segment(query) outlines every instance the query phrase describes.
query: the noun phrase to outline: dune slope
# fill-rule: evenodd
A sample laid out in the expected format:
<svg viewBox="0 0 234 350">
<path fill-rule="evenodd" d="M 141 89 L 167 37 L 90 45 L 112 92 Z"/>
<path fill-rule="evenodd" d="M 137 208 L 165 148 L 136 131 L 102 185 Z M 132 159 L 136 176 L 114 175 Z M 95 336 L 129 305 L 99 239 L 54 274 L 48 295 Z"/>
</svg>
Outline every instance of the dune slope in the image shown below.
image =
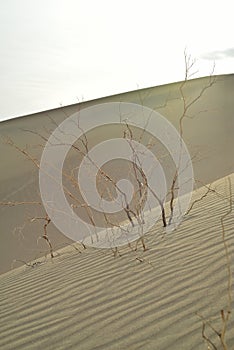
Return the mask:
<svg viewBox="0 0 234 350">
<path fill-rule="evenodd" d="M 0 151 L 1 164 L 0 181 L 0 202 L 41 201 L 38 180 L 38 170 L 33 163 L 25 158 L 19 151 L 4 142 L 10 138 L 16 146 L 29 150 L 31 155 L 39 162 L 45 141 L 53 130 L 65 119 L 82 108 L 90 107 L 96 104 L 111 102 L 130 102 L 139 104 L 156 110 L 166 118 L 178 129 L 180 116 L 183 111 L 183 103 L 181 96 L 180 89 L 182 82 L 134 91 L 109 97 L 38 113 L 0 123 L 1 146 Z M 234 74 L 215 76 L 215 84 L 206 89 L 204 93 L 188 111 L 190 118 L 184 119 L 184 131 L 183 136 L 193 161 L 194 172 L 196 180 L 200 180 L 206 184 L 230 174 L 234 171 L 233 156 L 234 143 L 233 132 L 234 128 L 233 103 Z M 45 212 L 41 206 L 35 205 L 23 205 L 14 207 L 0 206 L 1 235 L 0 240 L 0 273 L 8 271 L 14 259 L 19 259 L 29 261 L 44 254 L 48 249 L 47 243 L 40 240 L 38 245 L 38 239 L 43 233 L 44 222 L 38 220 L 30 224 L 30 219 L 36 216 L 41 217 L 45 216 Z M 209 85 L 210 77 L 188 80 L 184 88 L 184 92 L 187 102 L 191 101 L 200 95 L 202 90 Z M 55 249 L 72 242 L 61 233 L 54 226 L 50 224 L 49 231 L 50 238 Z M 110 130 L 99 131 L 104 137 L 109 134 Z M 98 133 L 93 138 L 95 142 L 101 142 Z"/>
<path fill-rule="evenodd" d="M 120 256 L 114 257 L 110 250 L 86 249 L 80 253 L 71 246 L 61 250 L 53 260 L 40 259 L 40 263 L 35 268 L 22 266 L 0 276 L 0 348 L 5 350 L 20 349 L 83 349 L 87 350 L 132 349 L 173 349 L 200 350 L 208 348 L 202 336 L 202 322 L 197 313 L 210 321 L 219 331 L 222 325 L 219 310 L 228 308 L 228 286 L 229 278 L 224 243 L 222 237 L 221 217 L 229 212 L 230 206 L 228 181 L 226 177 L 214 182 L 212 187 L 216 192 L 212 191 L 200 201 L 195 204 L 176 232 L 165 235 L 161 227 L 161 223 L 157 223 L 154 230 L 145 238 L 149 251 L 143 252 L 139 245 L 136 252 L 127 247 L 120 249 Z M 229 213 L 224 220 L 226 242 L 228 247 L 229 267 L 233 268 L 234 240 L 234 221 L 233 214 Z M 234 319 L 231 313 L 226 336 L 228 349 L 234 349 Z M 219 338 L 207 326 L 206 335 L 220 348 Z M 208 189 L 203 187 L 194 192 L 193 199 L 199 199 Z M 234 173 L 229 176 L 234 190 Z"/>
</svg>

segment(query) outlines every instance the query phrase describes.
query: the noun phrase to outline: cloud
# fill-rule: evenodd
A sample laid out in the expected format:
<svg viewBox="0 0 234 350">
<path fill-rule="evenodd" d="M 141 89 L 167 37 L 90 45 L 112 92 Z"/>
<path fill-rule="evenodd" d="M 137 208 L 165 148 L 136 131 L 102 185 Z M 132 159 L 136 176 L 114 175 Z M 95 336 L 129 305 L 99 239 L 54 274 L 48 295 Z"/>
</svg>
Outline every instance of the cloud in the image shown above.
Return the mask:
<svg viewBox="0 0 234 350">
<path fill-rule="evenodd" d="M 234 58 L 234 47 L 232 48 L 231 48 L 223 50 L 219 50 L 206 53 L 201 56 L 201 58 L 208 60 L 216 60 L 228 58 Z"/>
</svg>

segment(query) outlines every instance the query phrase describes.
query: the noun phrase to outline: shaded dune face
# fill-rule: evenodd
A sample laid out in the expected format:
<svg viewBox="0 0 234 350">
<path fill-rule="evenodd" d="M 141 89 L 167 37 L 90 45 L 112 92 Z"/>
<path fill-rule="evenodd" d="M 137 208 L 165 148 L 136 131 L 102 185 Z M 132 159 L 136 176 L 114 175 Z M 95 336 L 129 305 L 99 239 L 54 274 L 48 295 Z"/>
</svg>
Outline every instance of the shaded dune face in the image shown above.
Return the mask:
<svg viewBox="0 0 234 350">
<path fill-rule="evenodd" d="M 26 159 L 20 152 L 6 144 L 4 140 L 10 138 L 18 147 L 29 150 L 34 159 L 40 160 L 44 145 L 50 134 L 61 122 L 81 108 L 85 108 L 97 104 L 109 102 L 128 102 L 142 104 L 157 111 L 165 117 L 179 130 L 179 119 L 183 110 L 183 106 L 180 93 L 181 82 L 127 93 L 92 101 L 26 116 L 0 123 L 0 133 L 3 138 L 1 146 L 0 200 L 5 202 L 10 201 L 40 201 L 40 194 L 38 182 L 38 170 L 32 162 Z M 234 142 L 233 134 L 234 126 L 233 112 L 234 108 L 233 96 L 234 86 L 234 75 L 217 76 L 216 81 L 192 107 L 189 111 L 189 117 L 184 120 L 183 138 L 189 150 L 193 163 L 196 186 L 210 183 L 234 172 L 233 156 Z M 0 207 L 0 213 L 1 219 L 0 272 L 4 272 L 9 270 L 14 259 L 29 261 L 47 252 L 44 240 L 38 241 L 38 237 L 43 234 L 43 223 L 38 221 L 29 224 L 29 219 L 36 216 L 45 217 L 45 211 L 41 205 L 24 205 L 15 207 Z M 185 96 L 188 101 L 194 99 L 207 84 L 210 78 L 201 78 L 187 82 L 184 91 Z M 49 230 L 50 237 L 55 249 L 72 242 L 62 234 L 51 224 Z M 91 147 L 107 137 L 113 137 L 115 133 L 111 128 L 106 127 L 90 134 L 89 143 Z M 68 157 L 67 164 L 72 163 L 75 156 L 71 153 Z M 165 162 L 169 173 L 171 168 Z"/>
</svg>

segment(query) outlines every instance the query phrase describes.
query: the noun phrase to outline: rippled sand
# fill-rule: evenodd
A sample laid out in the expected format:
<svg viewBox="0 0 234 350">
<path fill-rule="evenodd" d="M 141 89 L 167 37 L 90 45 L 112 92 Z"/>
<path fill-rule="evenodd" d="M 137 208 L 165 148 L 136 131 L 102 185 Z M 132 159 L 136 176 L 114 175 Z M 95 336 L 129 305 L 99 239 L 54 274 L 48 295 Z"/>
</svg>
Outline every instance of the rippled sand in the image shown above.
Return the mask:
<svg viewBox="0 0 234 350">
<path fill-rule="evenodd" d="M 196 185 L 193 200 L 201 198 L 207 191 L 207 184 L 212 183 L 212 190 L 202 200 L 197 202 L 176 231 L 166 235 L 159 221 L 144 240 L 149 250 L 143 252 L 141 244 L 135 252 L 133 242 L 130 247 L 122 247 L 116 257 L 110 249 L 85 249 L 77 244 L 71 245 L 71 241 L 60 233 L 51 225 L 48 232 L 56 253 L 55 259 L 49 259 L 47 242 L 37 239 L 43 232 L 43 222 L 29 223 L 29 218 L 44 215 L 44 209 L 36 205 L 10 207 L 0 206 L 1 231 L 0 244 L 0 349 L 83 349 L 108 349 L 196 350 L 209 349 L 202 335 L 202 317 L 220 331 L 222 325 L 220 311 L 228 309 L 228 292 L 233 294 L 233 286 L 228 273 L 229 266 L 233 271 L 234 237 L 234 224 L 233 213 L 229 213 L 230 205 L 229 177 L 234 194 L 233 132 L 234 128 L 233 109 L 234 75 L 218 76 L 217 81 L 192 108 L 191 115 L 196 117 L 186 120 L 184 126 L 185 140 L 194 162 Z M 17 151 L 2 142 L 1 146 L 0 201 L 40 201 L 38 181 L 38 170 Z M 4 138 L 9 137 L 20 147 L 28 145 L 34 156 L 39 160 L 45 141 L 34 132 L 44 137 L 69 115 L 77 111 L 78 104 L 0 123 L 0 133 Z M 120 101 L 140 103 L 157 110 L 178 128 L 178 117 L 181 111 L 181 101 L 178 90 L 181 83 L 176 83 L 84 103 L 84 107 L 97 103 Z M 207 83 L 207 78 L 189 81 L 186 90 L 187 98 L 193 98 Z M 228 324 L 226 337 L 229 350 L 234 348 L 234 322 L 232 312 Z M 206 336 L 220 348 L 219 338 L 206 326 Z M 224 224 L 228 255 L 225 250 L 221 220 L 226 213 Z M 20 260 L 28 262 L 30 266 L 23 264 Z"/>
<path fill-rule="evenodd" d="M 207 349 L 202 334 L 202 323 L 196 312 L 213 322 L 218 331 L 221 325 L 220 309 L 227 309 L 228 299 L 227 287 L 228 283 L 228 273 L 220 219 L 229 209 L 229 194 L 227 177 L 214 182 L 213 187 L 217 193 L 212 192 L 201 201 L 197 202 L 178 230 L 166 236 L 158 224 L 150 235 L 145 236 L 149 251 L 142 252 L 141 247 L 134 253 L 129 247 L 120 249 L 121 256 L 114 257 L 110 251 L 87 248 L 80 253 L 71 247 L 61 250 L 54 260 L 39 259 L 43 263 L 33 268 L 23 266 L 0 276 L 1 313 L 0 322 L 0 345 L 1 349 L 116 349 L 202 349 Z M 234 222 L 233 215 L 229 214 L 225 219 L 226 240 L 233 269 L 234 239 L 233 232 Z M 234 348 L 234 321 L 232 316 L 228 324 L 227 337 L 228 349 Z M 199 198 L 206 192 L 207 188 L 200 188 L 194 195 L 194 199 Z M 206 332 L 218 346 L 218 338 L 211 332 Z M 234 174 L 229 176 L 234 189 Z"/>
</svg>

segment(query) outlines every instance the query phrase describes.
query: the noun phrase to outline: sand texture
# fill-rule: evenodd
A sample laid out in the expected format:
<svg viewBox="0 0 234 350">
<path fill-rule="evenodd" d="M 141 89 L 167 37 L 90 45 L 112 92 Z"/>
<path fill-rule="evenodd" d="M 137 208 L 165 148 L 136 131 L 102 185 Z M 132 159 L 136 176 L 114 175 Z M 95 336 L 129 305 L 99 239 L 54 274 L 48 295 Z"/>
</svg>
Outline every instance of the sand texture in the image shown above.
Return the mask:
<svg viewBox="0 0 234 350">
<path fill-rule="evenodd" d="M 42 238 L 44 221 L 31 219 L 46 216 L 41 201 L 38 180 L 38 168 L 14 147 L 9 145 L 9 140 L 22 149 L 29 151 L 33 159 L 39 161 L 45 144 L 51 132 L 65 119 L 82 108 L 105 102 L 131 102 L 140 104 L 158 111 L 178 129 L 183 106 L 180 91 L 181 82 L 132 92 L 26 116 L 0 123 L 1 146 L 0 199 L 0 220 L 1 224 L 0 247 L 0 349 L 7 350 L 34 349 L 129 350 L 181 350 L 234 349 L 233 287 L 234 229 L 234 218 L 232 209 L 234 197 L 234 164 L 233 160 L 234 140 L 233 96 L 234 86 L 234 75 L 215 76 L 215 82 L 192 106 L 183 126 L 183 136 L 193 161 L 195 184 L 192 200 L 193 206 L 178 228 L 170 233 L 166 233 L 159 220 L 145 237 L 145 243 L 148 249 L 144 252 L 141 243 L 122 247 L 117 252 L 107 249 L 84 248 L 81 244 L 75 243 L 58 231 L 52 223 L 48 228 L 48 235 L 54 248 L 55 258 L 50 258 L 48 244 Z M 195 99 L 209 82 L 208 77 L 187 81 L 184 91 L 187 101 Z M 101 138 L 112 135 L 112 129 L 106 129 L 91 135 L 92 144 L 97 144 Z M 221 345 L 220 333 L 225 323 L 221 316 L 221 311 L 225 317 L 230 310 L 225 337 L 226 347 Z M 28 200 L 36 203 L 14 205 Z M 73 162 L 72 155 L 67 161 Z M 168 167 L 168 172 L 174 172 Z"/>
<path fill-rule="evenodd" d="M 200 201 L 196 203 L 177 231 L 167 235 L 163 231 L 159 222 L 150 234 L 145 237 L 149 251 L 142 252 L 141 246 L 135 253 L 128 247 L 120 249 L 120 256 L 114 257 L 112 251 L 87 248 L 80 253 L 70 246 L 61 250 L 55 259 L 39 259 L 42 263 L 35 268 L 23 266 L 0 276 L 0 312 L 0 349 L 119 349 L 187 349 L 209 349 L 202 336 L 202 322 L 196 313 L 202 316 L 220 330 L 221 324 L 220 309 L 228 309 L 228 284 L 229 278 L 224 243 L 222 238 L 221 217 L 230 210 L 229 184 L 227 176 L 213 183 L 212 188 L 217 192 L 211 192 Z M 232 212 L 224 218 L 225 236 L 231 268 L 233 268 L 234 240 L 233 232 L 234 220 Z M 232 314 L 228 324 L 226 337 L 229 350 L 234 348 L 234 320 Z M 218 337 L 207 328 L 207 336 L 221 349 Z M 202 187 L 194 193 L 193 200 L 198 199 L 207 192 L 207 188 Z M 234 189 L 234 173 L 229 176 Z"/>
<path fill-rule="evenodd" d="M 1 146 L 0 151 L 1 162 L 0 183 L 0 201 L 6 202 L 37 201 L 41 201 L 38 182 L 38 170 L 32 162 L 28 160 L 18 151 L 4 143 L 9 137 L 18 147 L 29 150 L 31 155 L 39 161 L 45 142 L 44 138 L 48 138 L 51 132 L 66 118 L 80 109 L 96 104 L 110 102 L 133 102 L 156 110 L 165 117 L 178 129 L 179 121 L 183 108 L 180 91 L 181 82 L 136 91 L 88 102 L 39 113 L 15 119 L 0 123 Z M 184 119 L 184 129 L 183 136 L 193 161 L 194 172 L 197 186 L 210 183 L 234 172 L 233 152 L 234 146 L 234 139 L 233 135 L 234 125 L 233 111 L 234 107 L 233 93 L 234 89 L 234 75 L 222 75 L 216 77 L 215 84 L 208 88 L 204 93 L 189 110 L 189 118 Z M 38 237 L 43 233 L 43 222 L 34 222 L 30 224 L 29 219 L 35 216 L 45 215 L 42 207 L 35 205 L 11 207 L 0 206 L 1 233 L 0 256 L 0 273 L 8 271 L 11 267 L 14 259 L 19 259 L 29 261 L 43 255 L 48 251 L 46 243 L 42 240 L 38 241 Z M 196 98 L 209 83 L 209 77 L 187 81 L 184 91 L 187 102 Z M 56 250 L 72 242 L 50 224 L 49 232 L 51 241 Z M 104 135 L 96 133 L 91 137 L 93 142 L 100 140 L 100 136 L 109 135 L 110 129 L 100 132 Z"/>
</svg>

